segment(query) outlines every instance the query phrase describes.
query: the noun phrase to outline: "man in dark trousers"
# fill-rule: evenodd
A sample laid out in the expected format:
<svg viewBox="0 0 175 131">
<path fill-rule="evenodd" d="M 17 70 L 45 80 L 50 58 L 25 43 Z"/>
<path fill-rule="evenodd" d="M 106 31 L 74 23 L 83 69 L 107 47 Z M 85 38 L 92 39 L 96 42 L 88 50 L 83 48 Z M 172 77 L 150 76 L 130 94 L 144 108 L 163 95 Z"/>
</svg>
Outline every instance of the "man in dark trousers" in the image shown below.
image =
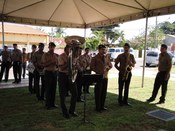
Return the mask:
<svg viewBox="0 0 175 131">
<path fill-rule="evenodd" d="M 45 105 L 47 109 L 51 109 L 56 107 L 55 102 L 56 89 L 57 83 L 57 70 L 58 62 L 58 58 L 57 54 L 54 53 L 54 50 L 56 46 L 53 42 L 50 42 L 49 45 L 49 51 L 42 56 L 42 62 L 44 69 L 44 74 L 45 86 L 45 90 L 46 94 L 45 92 L 46 98 Z"/>
<path fill-rule="evenodd" d="M 119 86 L 118 90 L 119 90 L 118 102 L 120 106 L 124 105 L 131 106 L 130 102 L 129 104 L 128 101 L 129 87 L 132 75 L 131 71 L 132 69 L 132 67 L 134 67 L 136 63 L 134 56 L 131 54 L 130 53 L 130 45 L 127 43 L 125 43 L 124 48 L 124 53 L 123 53 L 119 55 L 118 56 L 115 60 L 115 66 L 118 71 L 119 71 L 119 75 L 118 82 Z M 124 96 L 122 99 L 123 89 L 124 91 Z"/>
<path fill-rule="evenodd" d="M 99 52 L 96 56 L 92 58 L 91 64 L 90 66 L 92 71 L 93 71 L 97 74 L 103 75 L 103 76 L 102 80 L 95 85 L 95 97 L 96 111 L 99 112 L 106 110 L 108 109 L 105 106 L 105 102 L 107 91 L 108 80 L 107 76 L 108 72 L 112 67 L 112 65 L 108 58 L 107 60 L 106 53 L 106 46 L 104 45 L 99 45 L 98 48 L 98 52 Z"/>
<path fill-rule="evenodd" d="M 22 48 L 22 72 L 21 70 L 23 79 L 25 79 L 26 71 L 26 66 L 28 58 L 27 57 L 26 48 Z"/>
<path fill-rule="evenodd" d="M 155 79 L 153 91 L 152 90 L 152 95 L 147 101 L 147 102 L 151 102 L 154 101 L 157 95 L 158 91 L 161 85 L 162 88 L 162 90 L 161 94 L 162 92 L 159 102 L 156 104 L 161 104 L 165 103 L 165 98 L 167 90 L 168 81 L 170 77 L 170 71 L 172 67 L 172 60 L 171 56 L 167 53 L 167 45 L 163 44 L 161 46 L 160 52 L 161 51 L 160 55 L 159 56 L 158 71 L 157 75 Z"/>
<path fill-rule="evenodd" d="M 32 60 L 33 63 L 35 67 L 34 76 L 34 87 L 36 90 L 36 96 L 38 100 L 44 100 L 45 89 L 44 84 L 44 77 L 43 70 L 44 68 L 41 62 L 42 57 L 44 53 L 44 43 L 39 43 L 38 49 L 39 47 L 38 51 L 35 52 L 33 57 Z M 40 88 L 40 84 L 39 84 L 40 82 L 40 78 L 41 80 L 41 90 Z"/>
<path fill-rule="evenodd" d="M 0 55 L 2 56 L 1 70 L 0 75 L 0 81 L 1 83 L 3 76 L 5 70 L 5 82 L 9 81 L 8 80 L 9 75 L 9 71 L 11 64 L 11 53 L 12 52 L 8 51 L 8 47 L 6 46 L 4 46 L 4 50 L 2 51 Z"/>
<path fill-rule="evenodd" d="M 29 92 L 32 94 L 36 92 L 36 89 L 34 87 L 34 72 L 35 68 L 33 64 L 32 57 L 33 59 L 34 54 L 36 51 L 37 46 L 36 45 L 32 45 L 32 52 L 28 53 L 28 61 L 29 63 L 28 68 L 32 68 L 33 69 L 28 69 L 29 73 Z"/>
<path fill-rule="evenodd" d="M 14 51 L 13 49 L 12 53 L 12 57 L 13 67 L 13 72 L 15 80 L 13 83 L 20 83 L 21 81 L 21 70 L 22 58 L 22 54 L 21 50 L 18 49 L 17 44 L 13 44 Z"/>
<path fill-rule="evenodd" d="M 75 82 L 73 85 L 71 81 L 70 83 L 69 76 L 69 54 L 71 50 L 71 48 L 68 44 L 64 49 L 64 53 L 63 53 L 58 57 L 59 71 L 59 73 L 58 82 L 59 86 L 60 102 L 63 115 L 65 118 L 69 118 L 69 114 L 73 116 L 74 117 L 78 116 L 78 115 L 75 111 L 77 96 L 77 90 L 75 84 Z M 70 90 L 71 96 L 71 101 L 69 111 L 68 111 L 66 106 L 65 103 L 66 96 L 67 92 L 67 90 Z"/>
</svg>

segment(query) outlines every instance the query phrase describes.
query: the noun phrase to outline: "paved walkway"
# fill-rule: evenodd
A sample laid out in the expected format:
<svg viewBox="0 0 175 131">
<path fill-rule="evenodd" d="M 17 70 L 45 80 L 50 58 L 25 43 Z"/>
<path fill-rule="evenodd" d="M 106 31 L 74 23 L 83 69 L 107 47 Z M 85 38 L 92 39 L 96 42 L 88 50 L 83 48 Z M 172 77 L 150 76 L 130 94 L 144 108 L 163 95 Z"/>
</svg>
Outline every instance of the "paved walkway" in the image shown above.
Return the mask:
<svg viewBox="0 0 175 131">
<path fill-rule="evenodd" d="M 9 80 L 11 81 L 7 82 L 2 81 L 0 84 L 0 89 L 2 89 L 7 88 L 5 89 L 10 88 L 23 87 L 29 86 L 28 85 L 28 78 L 24 79 L 23 80 L 22 78 L 21 83 L 18 84 L 14 83 L 16 84 L 11 83 L 14 81 Z"/>
</svg>

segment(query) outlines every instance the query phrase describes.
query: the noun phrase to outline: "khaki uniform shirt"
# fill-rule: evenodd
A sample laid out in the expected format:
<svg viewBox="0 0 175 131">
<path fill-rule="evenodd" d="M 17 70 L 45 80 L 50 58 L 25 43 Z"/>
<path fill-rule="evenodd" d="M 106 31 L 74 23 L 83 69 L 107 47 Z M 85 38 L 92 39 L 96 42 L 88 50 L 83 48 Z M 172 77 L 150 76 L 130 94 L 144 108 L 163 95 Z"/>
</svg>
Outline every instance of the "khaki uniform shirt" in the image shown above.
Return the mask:
<svg viewBox="0 0 175 131">
<path fill-rule="evenodd" d="M 58 68 L 59 72 L 66 73 L 68 73 L 68 61 L 69 59 L 66 53 L 62 53 L 58 58 Z M 66 68 L 62 69 L 61 66 L 66 66 Z"/>
<path fill-rule="evenodd" d="M 161 71 L 169 71 L 171 67 L 172 63 L 172 59 L 170 55 L 167 53 L 160 53 L 159 55 L 159 59 L 158 70 Z"/>
<path fill-rule="evenodd" d="M 35 52 L 32 52 L 28 53 L 28 58 L 27 58 L 29 62 L 32 62 L 33 57 Z"/>
<path fill-rule="evenodd" d="M 12 52 L 12 56 L 11 54 L 12 60 L 13 62 L 17 61 L 18 62 L 22 62 L 22 52 L 18 49 L 14 49 Z"/>
<path fill-rule="evenodd" d="M 93 71 L 97 74 L 102 74 L 104 78 L 107 78 L 107 76 L 109 69 L 113 68 L 112 67 L 112 64 L 108 58 L 107 56 L 102 56 L 99 54 L 96 55 L 96 56 L 92 58 L 91 65 L 90 66 L 92 71 Z"/>
<path fill-rule="evenodd" d="M 43 68 L 44 69 L 41 65 L 42 64 L 41 61 L 42 57 L 44 54 L 44 52 L 36 51 L 33 56 L 32 61 L 34 65 L 36 70 L 39 72 L 43 72 Z"/>
<path fill-rule="evenodd" d="M 3 51 L 1 52 L 2 58 L 2 62 L 11 62 L 11 52 L 9 51 Z"/>
<path fill-rule="evenodd" d="M 57 61 L 56 62 L 56 64 L 53 64 L 46 67 L 44 67 L 44 71 L 56 71 L 57 70 L 58 62 L 58 58 L 57 54 L 53 53 L 53 54 L 49 52 L 45 53 L 44 54 L 42 57 L 42 63 L 45 63 L 50 61 L 51 60 Z"/>
<path fill-rule="evenodd" d="M 82 72 L 86 70 L 89 65 L 90 67 L 90 64 L 89 59 L 85 56 L 87 55 L 82 55 L 78 57 L 76 62 L 76 66 L 78 69 L 78 70 Z"/>
<path fill-rule="evenodd" d="M 120 65 L 119 64 L 120 71 L 125 71 L 127 66 L 128 66 L 128 61 L 130 61 L 134 64 L 136 64 L 136 62 L 134 57 L 131 53 L 130 56 L 126 56 L 126 54 L 124 53 L 121 54 L 120 53 L 116 59 L 115 58 L 115 63 L 119 63 Z"/>
<path fill-rule="evenodd" d="M 27 53 L 22 53 L 22 63 L 26 63 L 28 59 L 27 57 Z"/>
</svg>

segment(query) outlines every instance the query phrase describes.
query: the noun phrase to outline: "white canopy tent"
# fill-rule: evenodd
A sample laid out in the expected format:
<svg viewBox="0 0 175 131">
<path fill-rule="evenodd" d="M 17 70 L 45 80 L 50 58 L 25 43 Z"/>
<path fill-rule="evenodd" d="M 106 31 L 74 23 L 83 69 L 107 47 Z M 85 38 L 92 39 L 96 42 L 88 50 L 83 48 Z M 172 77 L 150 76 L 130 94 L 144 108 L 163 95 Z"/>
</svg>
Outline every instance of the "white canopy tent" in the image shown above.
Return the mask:
<svg viewBox="0 0 175 131">
<path fill-rule="evenodd" d="M 148 13 L 148 17 L 154 16 L 175 13 L 175 0 L 0 0 L 0 7 L 1 21 L 27 24 L 38 25 L 55 26 L 64 27 L 89 28 L 97 26 L 103 26 L 118 23 L 134 20 L 146 17 L 146 13 Z"/>
<path fill-rule="evenodd" d="M 175 0 L 0 0 L 0 21 L 2 21 L 2 29 L 4 31 L 3 22 L 8 22 L 26 24 L 38 25 L 45 26 L 54 26 L 74 28 L 90 28 L 94 27 L 111 25 L 139 19 L 146 18 L 145 41 L 145 49 L 146 51 L 147 39 L 147 27 L 148 17 L 175 13 Z M 145 68 L 143 65 L 142 88 L 144 84 L 144 72 Z M 144 56 L 144 60 L 143 64 L 145 65 L 145 53 Z M 2 36 L 3 41 L 5 36 Z"/>
</svg>

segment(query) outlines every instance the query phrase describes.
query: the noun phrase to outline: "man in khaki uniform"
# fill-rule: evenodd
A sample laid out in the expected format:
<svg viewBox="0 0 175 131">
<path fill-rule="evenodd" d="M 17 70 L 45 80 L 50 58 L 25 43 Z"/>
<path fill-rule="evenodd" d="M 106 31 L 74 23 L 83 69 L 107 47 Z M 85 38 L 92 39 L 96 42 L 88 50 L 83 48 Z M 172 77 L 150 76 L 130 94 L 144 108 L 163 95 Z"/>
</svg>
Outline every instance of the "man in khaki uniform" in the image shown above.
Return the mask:
<svg viewBox="0 0 175 131">
<path fill-rule="evenodd" d="M 12 57 L 13 67 L 13 72 L 15 80 L 13 83 L 20 83 L 21 81 L 21 70 L 22 56 L 22 52 L 17 48 L 17 44 L 13 44 L 14 51 L 13 49 L 12 53 Z"/>
<path fill-rule="evenodd" d="M 36 89 L 34 87 L 34 70 L 35 70 L 33 66 L 33 61 L 32 61 L 35 51 L 36 53 L 36 47 L 37 49 L 36 45 L 32 45 L 32 52 L 28 53 L 28 60 L 29 64 L 32 64 L 32 70 L 28 69 L 29 73 L 29 91 L 31 94 L 36 93 Z"/>
<path fill-rule="evenodd" d="M 5 70 L 5 82 L 7 82 L 8 81 L 9 71 L 11 64 L 11 53 L 12 52 L 8 51 L 8 47 L 6 46 L 4 46 L 4 50 L 2 51 L 0 55 L 2 55 L 2 61 L 1 68 L 0 77 L 0 81 L 1 83 L 4 72 Z"/>
<path fill-rule="evenodd" d="M 123 53 L 119 55 L 118 56 L 115 60 L 115 66 L 118 71 L 119 71 L 118 84 L 119 84 L 118 91 L 119 91 L 118 102 L 120 106 L 127 105 L 127 106 L 131 106 L 130 102 L 129 104 L 128 101 L 129 87 L 132 75 L 131 71 L 132 67 L 134 67 L 136 63 L 134 56 L 135 55 L 130 54 L 130 45 L 127 43 L 126 42 L 123 48 L 124 48 L 124 53 Z M 124 91 L 124 97 L 123 94 L 123 89 Z"/>
<path fill-rule="evenodd" d="M 26 70 L 26 66 L 28 58 L 27 57 L 26 48 L 22 48 L 22 76 L 24 80 L 25 78 Z"/>
<path fill-rule="evenodd" d="M 98 48 L 99 53 L 94 57 L 92 58 L 91 65 L 90 65 L 92 72 L 93 70 L 96 74 L 100 74 L 103 75 L 103 79 L 95 85 L 95 95 L 96 111 L 99 112 L 100 112 L 104 110 L 108 110 L 107 109 L 105 106 L 105 102 L 107 91 L 108 80 L 107 76 L 108 72 L 112 67 L 112 65 L 108 58 L 105 54 L 106 54 L 106 46 L 102 45 L 99 45 Z"/>
<path fill-rule="evenodd" d="M 160 55 L 159 56 L 158 71 L 157 75 L 155 79 L 153 91 L 152 90 L 152 95 L 147 101 L 147 102 L 151 102 L 154 101 L 157 95 L 158 91 L 161 85 L 162 89 L 161 96 L 159 102 L 156 104 L 161 104 L 165 103 L 165 98 L 167 90 L 167 87 L 170 76 L 170 71 L 172 67 L 172 60 L 171 56 L 167 53 L 167 45 L 163 44 L 161 46 L 160 52 L 161 51 Z"/>
<path fill-rule="evenodd" d="M 46 94 L 45 92 L 46 98 L 45 105 L 47 109 L 50 109 L 56 107 L 55 104 L 56 87 L 57 85 L 57 71 L 58 61 L 58 57 L 54 52 L 55 47 L 56 47 L 55 43 L 51 42 L 49 44 L 49 51 L 42 56 L 42 62 L 44 69 L 44 74 L 45 86 L 45 90 Z"/>
<path fill-rule="evenodd" d="M 35 52 L 33 56 L 32 61 L 35 67 L 34 76 L 34 86 L 36 90 L 36 96 L 38 100 L 44 100 L 45 87 L 44 86 L 44 77 L 43 70 L 44 68 L 41 62 L 42 57 L 44 53 L 43 51 L 44 49 L 44 43 L 39 43 L 38 49 L 39 47 L 38 51 Z M 40 80 L 41 78 L 41 91 L 40 88 L 40 84 L 39 86 Z"/>
<path fill-rule="evenodd" d="M 72 84 L 69 79 L 70 75 L 69 77 L 69 54 L 71 50 L 71 48 L 68 44 L 64 49 L 64 53 L 63 53 L 58 57 L 59 69 L 59 73 L 58 82 L 59 86 L 60 102 L 63 115 L 65 118 L 69 118 L 69 114 L 75 117 L 78 116 L 75 111 L 77 96 L 77 90 L 75 84 Z M 71 101 L 69 111 L 67 109 L 65 102 L 67 91 L 68 90 L 70 90 L 71 94 Z"/>
</svg>

